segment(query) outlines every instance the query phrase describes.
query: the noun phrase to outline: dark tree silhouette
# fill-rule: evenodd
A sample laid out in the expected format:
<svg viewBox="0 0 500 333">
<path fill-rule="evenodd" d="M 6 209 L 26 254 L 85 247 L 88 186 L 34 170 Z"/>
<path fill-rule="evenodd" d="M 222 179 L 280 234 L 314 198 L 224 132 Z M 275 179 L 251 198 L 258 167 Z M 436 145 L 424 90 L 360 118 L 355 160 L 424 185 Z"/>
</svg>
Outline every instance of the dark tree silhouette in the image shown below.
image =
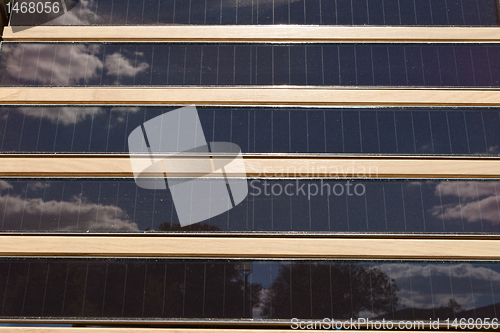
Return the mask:
<svg viewBox="0 0 500 333">
<path fill-rule="evenodd" d="M 372 311 L 374 317 L 383 313 L 392 313 L 399 301 L 397 294 L 398 288 L 394 280 L 379 269 L 360 265 L 351 265 L 344 263 L 334 264 L 321 263 L 317 264 L 284 264 L 280 266 L 278 276 L 272 284 L 262 305 L 262 317 L 287 319 L 296 318 L 333 318 L 340 319 L 357 318 L 360 312 L 364 310 Z"/>
</svg>

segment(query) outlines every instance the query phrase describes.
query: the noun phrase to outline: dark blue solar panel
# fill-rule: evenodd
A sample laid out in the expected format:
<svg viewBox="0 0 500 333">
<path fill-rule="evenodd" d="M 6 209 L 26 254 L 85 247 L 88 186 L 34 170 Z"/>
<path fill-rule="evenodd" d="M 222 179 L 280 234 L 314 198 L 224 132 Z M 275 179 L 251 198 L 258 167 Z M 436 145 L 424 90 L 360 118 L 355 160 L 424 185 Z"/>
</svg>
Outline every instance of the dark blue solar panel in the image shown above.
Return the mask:
<svg viewBox="0 0 500 333">
<path fill-rule="evenodd" d="M 238 144 L 243 153 L 324 153 L 426 155 L 498 155 L 500 151 L 500 116 L 498 108 L 393 108 L 285 107 L 281 108 L 263 107 L 198 107 L 198 114 L 205 137 L 208 141 L 231 142 Z M 73 106 L 59 107 L 6 107 L 0 107 L 0 151 L 6 153 L 125 153 L 129 151 L 127 138 L 133 130 L 146 121 L 171 111 L 174 107 L 77 107 Z"/>
<path fill-rule="evenodd" d="M 445 325 L 448 318 L 451 327 L 455 318 L 470 318 L 479 324 L 487 320 L 490 326 L 500 304 L 500 268 L 498 262 L 425 261 L 323 260 L 204 260 L 92 258 L 88 259 L 52 258 L 3 258 L 0 262 L 0 321 L 48 321 L 56 322 L 109 320 L 156 323 L 193 322 L 216 324 L 229 320 L 238 322 L 252 319 L 253 323 L 278 322 L 297 325 L 291 318 L 306 320 L 328 318 L 319 327 L 326 329 L 337 321 L 366 319 L 391 321 L 396 328 L 400 320 L 420 320 L 422 325 L 438 319 Z"/>
<path fill-rule="evenodd" d="M 306 44 L 158 44 L 87 44 L 9 43 L 3 42 L 0 70 L 1 86 L 130 86 L 134 85 L 175 86 L 274 85 L 367 86 L 438 87 L 498 87 L 500 83 L 500 47 L 496 44 Z"/>
<path fill-rule="evenodd" d="M 68 13 L 50 22 L 53 25 L 160 25 L 177 24 L 204 25 L 260 25 L 283 24 L 332 25 L 364 25 L 423 26 L 427 25 L 472 26 L 498 26 L 498 3 L 494 0 L 463 0 L 459 1 L 441 0 L 293 0 L 229 0 L 225 1 L 215 0 L 96 0 L 94 1 L 80 1 L 75 8 Z M 15 12 L 12 21 L 13 25 L 23 25 L 15 20 Z"/>
<path fill-rule="evenodd" d="M 35 179 L 5 179 L 0 182 L 0 230 L 7 232 L 133 232 L 223 231 L 236 232 L 259 231 L 272 232 L 299 231 L 335 233 L 381 233 L 454 233 L 495 234 L 500 232 L 500 213 L 498 181 L 420 180 L 365 180 L 297 179 L 281 180 L 269 178 L 251 178 L 247 180 L 248 196 L 231 210 L 181 228 L 177 209 L 188 209 L 188 213 L 199 209 L 196 205 L 185 207 L 175 206 L 170 190 L 146 189 L 137 186 L 133 179 L 65 179 L 57 180 Z M 338 177 L 344 177 L 353 173 L 368 177 L 377 177 L 377 167 L 355 167 L 339 164 L 322 171 Z M 300 177 L 300 170 L 285 166 L 282 171 Z"/>
</svg>

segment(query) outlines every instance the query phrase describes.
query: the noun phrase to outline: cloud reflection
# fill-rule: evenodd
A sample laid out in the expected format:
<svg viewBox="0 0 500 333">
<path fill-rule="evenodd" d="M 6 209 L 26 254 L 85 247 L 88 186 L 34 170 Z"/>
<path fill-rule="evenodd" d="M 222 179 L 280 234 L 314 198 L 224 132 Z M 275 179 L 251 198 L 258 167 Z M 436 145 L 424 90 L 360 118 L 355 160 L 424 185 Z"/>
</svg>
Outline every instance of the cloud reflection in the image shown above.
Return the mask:
<svg viewBox="0 0 500 333">
<path fill-rule="evenodd" d="M 421 309 L 447 306 L 451 297 L 465 310 L 486 305 L 491 301 L 492 291 L 491 286 L 500 284 L 500 273 L 484 266 L 475 266 L 468 264 L 441 265 L 439 264 L 419 264 L 401 265 L 397 263 L 392 264 L 383 264 L 379 266 L 381 270 L 396 280 L 396 284 L 400 289 L 398 296 L 403 307 L 412 307 Z M 444 288 L 436 283 L 438 281 L 446 281 L 450 284 L 448 288 Z M 474 292 L 468 292 L 459 286 L 472 286 L 474 284 Z M 424 290 L 431 290 L 432 287 L 432 294 Z"/>
<path fill-rule="evenodd" d="M 113 0 L 80 0 L 73 10 L 45 24 L 48 25 L 79 25 L 118 24 L 122 25 L 126 24 L 131 25 L 147 23 L 154 23 L 158 20 L 158 24 L 186 24 L 191 21 L 195 17 L 202 17 L 207 16 L 213 19 L 217 19 L 222 17 L 220 10 L 224 13 L 234 10 L 236 6 L 241 11 L 252 7 L 256 13 L 255 20 L 257 20 L 257 10 L 264 15 L 272 16 L 272 12 L 277 8 L 290 5 L 297 2 L 301 3 L 304 0 L 259 0 L 258 2 L 254 0 L 212 1 L 195 4 L 188 6 L 176 6 L 174 15 L 174 9 L 166 6 L 160 1 L 159 6 L 152 5 L 160 9 L 161 15 L 152 17 L 144 17 L 135 15 L 125 8 L 109 5 Z M 112 8 L 112 11 L 100 12 L 100 16 L 97 12 L 98 6 Z M 178 21 L 183 18 L 188 21 Z M 175 22 L 170 21 L 174 19 Z"/>
<path fill-rule="evenodd" d="M 134 65 L 135 60 L 130 59 L 122 53 L 118 52 L 108 55 L 102 61 L 104 49 L 101 45 L 47 44 L 9 44 L 3 48 L 2 61 L 2 67 L 11 81 L 23 84 L 62 86 L 87 85 L 92 84 L 92 80 L 107 75 L 116 78 L 115 84 L 120 84 L 120 78 L 127 77 L 132 77 L 146 70 L 150 67 L 148 63 L 144 62 Z M 136 57 L 141 54 L 133 54 L 132 57 Z"/>
<path fill-rule="evenodd" d="M 39 107 L 35 108 L 31 107 L 21 107 L 15 109 L 16 112 L 27 117 L 38 119 L 42 118 L 54 124 L 63 125 L 73 125 L 87 120 L 93 117 L 97 117 L 106 114 L 106 108 L 98 107 Z M 115 107 L 110 109 L 110 111 L 114 117 L 113 122 L 109 125 L 112 127 L 126 120 L 126 113 L 135 113 L 140 111 L 141 107 Z"/>
<path fill-rule="evenodd" d="M 100 50 L 100 46 L 95 46 L 59 44 L 55 46 L 51 44 L 12 44 L 3 49 L 4 67 L 13 79 L 24 81 L 29 81 L 44 85 L 72 85 L 83 84 L 85 79 L 90 79 L 98 76 L 103 67 L 103 63 L 97 56 Z"/>
<path fill-rule="evenodd" d="M 455 198 L 457 203 L 449 203 L 432 207 L 431 214 L 436 217 L 444 219 L 462 219 L 468 222 L 477 222 L 488 221 L 495 224 L 500 223 L 500 211 L 499 196 L 496 187 L 494 183 L 478 182 L 441 182 L 436 187 L 434 194 L 438 197 L 446 198 L 447 197 Z"/>
<path fill-rule="evenodd" d="M 104 64 L 108 74 L 115 75 L 120 79 L 120 76 L 125 76 L 132 77 L 141 72 L 146 70 L 149 66 L 146 62 L 142 62 L 136 66 L 132 65 L 131 60 L 127 59 L 123 54 L 117 52 L 107 56 L 106 57 Z M 115 83 L 119 84 L 119 79 Z"/>
<path fill-rule="evenodd" d="M 99 17 L 96 12 L 97 5 L 97 0 L 79 0 L 78 4 L 71 10 L 63 15 L 56 18 L 45 24 L 46 25 L 52 25 L 56 26 L 63 25 L 89 25 L 94 22 L 99 21 Z"/>
<path fill-rule="evenodd" d="M 40 221 L 43 216 L 64 216 L 64 220 L 78 221 L 78 225 L 69 225 L 55 228 L 55 230 L 108 230 L 137 231 L 138 227 L 136 223 L 132 222 L 123 209 L 115 205 L 96 204 L 84 197 L 73 196 L 69 201 L 63 201 L 51 200 L 45 201 L 41 198 L 25 198 L 24 195 L 9 195 L 0 195 L 0 207 L 5 207 L 4 218 L 4 224 L 8 224 L 9 218 L 15 218 L 22 216 L 24 224 L 28 221 Z M 8 188 L 13 189 L 12 185 L 5 181 L 0 181 L 0 191 Z M 31 184 L 30 189 L 41 189 L 43 184 L 38 182 Z"/>
<path fill-rule="evenodd" d="M 105 113 L 104 108 L 97 107 L 92 107 L 80 108 L 76 109 L 71 107 L 49 108 L 31 108 L 19 108 L 18 111 L 20 113 L 24 113 L 28 117 L 37 118 L 41 117 L 55 124 L 68 125 L 72 124 L 89 119 L 92 115 L 96 116 Z"/>
</svg>

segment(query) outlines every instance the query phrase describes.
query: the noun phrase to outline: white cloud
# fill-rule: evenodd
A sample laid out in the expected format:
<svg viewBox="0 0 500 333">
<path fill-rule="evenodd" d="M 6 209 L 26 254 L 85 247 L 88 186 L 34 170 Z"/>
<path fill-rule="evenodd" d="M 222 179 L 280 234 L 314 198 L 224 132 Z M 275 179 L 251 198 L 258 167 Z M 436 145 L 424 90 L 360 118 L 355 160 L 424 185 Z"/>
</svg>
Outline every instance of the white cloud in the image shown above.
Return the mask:
<svg viewBox="0 0 500 333">
<path fill-rule="evenodd" d="M 48 215 L 57 215 L 61 214 L 72 220 L 78 220 L 78 226 L 72 225 L 59 228 L 58 230 L 138 230 L 137 224 L 131 221 L 124 210 L 114 205 L 96 204 L 88 201 L 84 198 L 73 197 L 70 201 L 60 201 L 52 200 L 44 202 L 41 198 L 29 198 L 25 199 L 19 195 L 12 196 L 0 196 L 0 207 L 7 204 L 8 208 L 5 213 L 7 219 L 9 216 L 22 215 L 24 220 L 36 219 L 40 219 L 41 214 Z"/>
<path fill-rule="evenodd" d="M 34 183 L 30 183 L 28 186 L 28 188 L 32 191 L 36 191 L 41 189 L 50 187 L 50 183 L 48 183 L 44 184 L 40 182 L 36 182 Z"/>
<path fill-rule="evenodd" d="M 63 25 L 88 25 L 96 21 L 99 22 L 99 17 L 96 13 L 92 8 L 96 8 L 96 0 L 79 0 L 78 4 L 71 10 L 55 19 L 45 24 L 46 25 L 62 26 Z"/>
<path fill-rule="evenodd" d="M 70 108 L 72 107 L 48 108 L 27 108 L 20 108 L 18 112 L 22 113 L 26 112 L 26 116 L 36 118 L 42 117 L 42 118 L 46 119 L 55 124 L 59 123 L 63 125 L 68 125 L 77 123 L 91 117 L 94 113 L 94 117 L 105 112 L 101 107 Z"/>
<path fill-rule="evenodd" d="M 125 121 L 127 112 L 134 113 L 139 111 L 142 109 L 139 107 L 115 107 L 111 109 L 111 113 L 116 117 L 114 122 L 110 126 L 114 126 Z"/>
<path fill-rule="evenodd" d="M 429 278 L 430 274 L 429 269 L 430 265 L 433 276 L 440 275 L 448 277 L 451 275 L 452 278 L 465 278 L 469 279 L 469 274 L 471 274 L 472 278 L 476 280 L 482 280 L 489 283 L 491 274 L 492 281 L 496 282 L 500 282 L 500 273 L 489 269 L 485 267 L 473 267 L 468 264 L 437 265 L 436 264 L 426 265 L 416 265 L 402 266 L 399 263 L 395 264 L 385 264 L 378 266 L 383 271 L 387 274 L 389 274 L 389 268 L 391 273 L 391 278 L 400 279 L 408 278 L 408 274 L 411 274 L 412 278 L 422 277 L 423 278 Z"/>
<path fill-rule="evenodd" d="M 466 279 L 468 285 L 472 279 L 474 283 L 488 286 L 500 283 L 500 273 L 485 267 L 475 267 L 468 264 L 456 264 L 446 265 L 432 264 L 428 265 L 424 264 L 420 265 L 412 264 L 407 266 L 398 264 L 383 264 L 378 266 L 384 273 L 389 274 L 396 280 L 396 283 L 401 290 L 398 295 L 404 307 L 429 308 L 434 304 L 434 307 L 447 306 L 450 298 L 452 299 L 451 290 L 440 290 L 434 285 L 432 297 L 429 293 L 419 293 L 417 288 L 414 287 L 406 289 L 402 287 L 410 285 L 410 275 L 413 285 L 420 279 L 424 279 L 429 281 L 429 289 L 431 282 L 430 276 L 432 273 L 432 279 L 443 277 L 447 280 L 456 281 L 460 279 Z M 462 291 L 455 286 L 453 290 L 453 298 L 465 309 L 470 309 L 475 301 L 483 297 L 487 298 L 491 297 L 491 291 L 486 287 L 484 292 L 474 290 L 474 297 L 470 292 Z"/>
<path fill-rule="evenodd" d="M 496 195 L 495 187 L 493 183 L 479 182 L 442 182 L 436 186 L 435 193 L 438 197 L 440 192 L 442 196 L 450 195 L 457 196 L 459 191 L 460 199 L 477 199 L 477 197 Z"/>
<path fill-rule="evenodd" d="M 72 125 L 90 118 L 93 116 L 96 117 L 105 113 L 104 109 L 100 107 L 87 107 L 77 108 L 73 107 L 43 108 L 33 108 L 28 107 L 17 109 L 17 112 L 23 114 L 25 113 L 27 117 L 31 117 L 37 119 L 41 117 L 55 124 L 68 125 Z M 116 118 L 111 125 L 113 126 L 115 122 L 123 122 L 125 119 L 124 115 L 128 112 L 134 113 L 140 111 L 141 107 L 116 107 L 111 109 L 111 111 Z"/>
<path fill-rule="evenodd" d="M 500 151 L 499 146 L 497 145 L 493 146 L 492 146 L 488 148 L 488 153 L 493 154 L 498 154 Z"/>
<path fill-rule="evenodd" d="M 468 222 L 475 222 L 488 221 L 494 223 L 500 223 L 500 199 L 494 183 L 478 182 L 442 182 L 435 188 L 435 195 L 438 196 L 440 192 L 443 197 L 450 196 L 454 196 L 460 199 L 460 203 L 452 204 L 436 205 L 429 210 L 433 216 L 446 219 L 463 219 Z"/>
<path fill-rule="evenodd" d="M 84 45 L 77 45 L 65 44 L 61 45 L 41 44 L 20 44 L 3 49 L 6 63 L 5 67 L 12 78 L 33 81 L 38 84 L 67 85 L 81 84 L 85 78 L 90 79 L 98 75 L 98 71 L 103 68 L 103 62 L 95 55 L 99 50 L 95 48 L 88 48 Z M 22 59 L 21 64 L 18 59 Z"/>
<path fill-rule="evenodd" d="M 431 209 L 432 215 L 439 218 L 450 219 L 460 219 L 462 218 L 468 222 L 472 222 L 489 221 L 495 223 L 500 223 L 500 214 L 498 208 L 499 204 L 497 196 L 491 196 L 479 201 L 470 202 L 460 205 L 444 205 L 443 212 L 440 206 L 436 206 Z"/>
<path fill-rule="evenodd" d="M 116 53 L 106 56 L 105 60 L 104 65 L 107 71 L 107 74 L 115 75 L 119 78 L 121 76 L 125 76 L 132 77 L 141 72 L 146 70 L 150 66 L 145 62 L 141 62 L 136 68 L 131 62 L 128 58 L 117 52 Z"/>
<path fill-rule="evenodd" d="M 110 111 L 115 112 L 122 112 L 124 113 L 129 112 L 134 113 L 139 111 L 142 109 L 139 107 L 114 107 L 110 109 L 112 110 Z"/>
<path fill-rule="evenodd" d="M 11 189 L 14 187 L 11 184 L 6 181 L 0 180 L 0 191 L 2 191 L 7 189 Z"/>
</svg>

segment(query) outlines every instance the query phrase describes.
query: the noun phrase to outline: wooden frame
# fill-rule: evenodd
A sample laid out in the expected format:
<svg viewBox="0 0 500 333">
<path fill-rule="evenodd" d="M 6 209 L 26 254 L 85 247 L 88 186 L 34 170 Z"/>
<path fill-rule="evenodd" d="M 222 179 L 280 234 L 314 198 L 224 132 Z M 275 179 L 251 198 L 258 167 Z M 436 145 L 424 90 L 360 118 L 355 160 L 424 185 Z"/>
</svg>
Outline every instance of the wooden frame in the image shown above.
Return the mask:
<svg viewBox="0 0 500 333">
<path fill-rule="evenodd" d="M 14 236 L 0 236 L 0 256 L 82 256 L 105 257 L 158 257 L 181 258 L 191 257 L 201 258 L 302 258 L 319 259 L 323 258 L 350 259 L 425 259 L 482 260 L 500 260 L 500 239 L 442 239 L 426 238 L 422 239 L 402 238 L 379 239 L 375 238 L 310 238 L 288 237 L 222 237 L 210 236 L 200 237 L 166 236 L 162 237 L 132 236 Z"/>
<path fill-rule="evenodd" d="M 252 25 L 224 26 L 173 26 L 114 26 L 38 26 L 13 33 L 12 27 L 5 27 L 3 37 L 4 41 L 139 41 L 143 42 L 152 41 L 199 41 L 242 42 L 252 41 L 259 42 L 271 41 L 276 42 L 292 41 L 325 42 L 494 42 L 500 40 L 500 27 L 400 27 L 378 26 L 317 26 L 283 25 L 262 26 Z"/>
<path fill-rule="evenodd" d="M 8 87 L 0 89 L 0 103 L 7 104 L 149 104 L 214 105 L 354 105 L 403 106 L 462 106 L 500 106 L 500 90 L 488 89 L 445 89 L 441 88 L 431 89 L 402 89 L 398 88 L 388 89 L 359 88 L 351 87 L 336 87 L 271 86 L 267 87 L 143 87 L 54 87 L 47 88 L 33 87 Z"/>
<path fill-rule="evenodd" d="M 479 178 L 500 178 L 500 158 L 487 159 L 471 158 L 383 158 L 376 156 L 370 158 L 366 157 L 334 157 L 324 158 L 286 157 L 280 156 L 266 157 L 244 156 L 246 174 L 242 174 L 239 170 L 226 169 L 226 175 L 230 177 L 274 177 L 363 178 Z M 102 157 L 82 156 L 67 156 L 62 155 L 50 156 L 45 155 L 25 157 L 21 155 L 15 156 L 4 156 L 0 158 L 0 176 L 19 177 L 133 177 L 130 157 L 123 155 Z M 200 158 L 158 157 L 158 161 L 164 160 L 172 167 L 165 171 L 169 176 L 188 177 L 208 176 L 202 173 L 195 169 Z M 145 166 L 149 166 L 151 162 L 149 157 L 134 157 L 134 163 L 143 161 Z M 151 174 L 141 174 L 141 176 L 161 177 L 165 175 Z M 180 163 L 168 163 L 168 160 Z"/>
</svg>

